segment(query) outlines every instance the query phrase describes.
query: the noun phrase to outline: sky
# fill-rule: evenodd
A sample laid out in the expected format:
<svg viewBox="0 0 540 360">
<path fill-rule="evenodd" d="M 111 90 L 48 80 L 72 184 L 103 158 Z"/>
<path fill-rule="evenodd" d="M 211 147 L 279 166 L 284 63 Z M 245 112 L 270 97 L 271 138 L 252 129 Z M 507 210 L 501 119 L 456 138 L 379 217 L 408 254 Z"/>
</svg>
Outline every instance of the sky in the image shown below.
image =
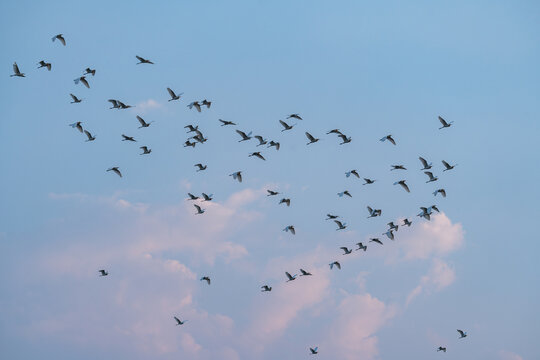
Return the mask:
<svg viewBox="0 0 540 360">
<path fill-rule="evenodd" d="M 538 217 L 539 184 L 540 5 L 533 1 L 393 1 L 377 2 L 355 1 L 200 1 L 124 2 L 49 2 L 25 1 L 0 3 L 1 80 L 0 161 L 0 355 L 10 359 L 179 359 L 310 359 L 309 347 L 319 346 L 318 359 L 476 359 L 522 360 L 538 358 L 535 342 L 540 330 L 539 242 L 535 230 Z M 280 150 L 256 146 L 256 140 L 241 142 L 235 128 L 281 142 Z M 208 141 L 193 148 L 183 148 L 188 124 L 198 125 Z M 213 201 L 199 203 L 206 212 L 198 216 L 186 193 L 213 194 Z M 384 236 L 389 221 L 401 224 L 406 217 L 413 221 L 411 228 L 400 226 L 393 241 Z M 418 156 L 432 162 L 437 182 L 427 183 Z M 88 89 L 73 81 L 88 67 L 97 69 Z M 440 211 L 428 221 L 417 216 L 421 207 L 436 204 Z M 191 101 L 209 99 L 213 105 L 200 113 L 186 107 Z M 279 121 L 298 112 L 304 120 L 288 119 L 295 128 L 282 133 Z M 68 125 L 78 121 L 97 138 L 92 142 Z M 369 186 L 344 172 L 354 169 L 377 182 Z M 124 110 L 109 109 L 108 99 L 118 99 L 134 107 Z M 341 146 L 339 137 L 325 134 L 336 127 L 353 139 Z M 354 248 L 361 240 L 369 249 L 344 256 L 339 247 Z M 285 271 L 298 275 L 300 267 L 314 274 L 286 282 Z M 328 213 L 339 215 L 348 227 L 338 232 Z M 383 209 L 381 217 L 367 219 L 366 206 Z M 168 102 L 167 86 L 183 95 L 181 100 Z M 16 61 L 26 78 L 9 77 Z M 137 65 L 136 55 L 151 59 L 155 65 Z M 40 59 L 52 63 L 52 71 L 36 68 Z M 392 183 L 406 178 L 410 194 Z M 153 124 L 139 130 L 137 114 Z M 441 131 L 438 115 L 454 123 Z M 306 130 L 321 140 L 307 146 Z M 121 133 L 135 137 L 137 143 L 121 142 Z M 458 166 L 443 173 L 442 159 Z M 64 33 L 66 47 L 50 39 Z M 143 144 L 153 149 L 150 155 L 139 156 Z M 441 187 L 447 191 L 446 199 L 431 193 Z M 378 140 L 391 133 L 397 145 Z M 296 236 L 282 231 L 287 225 L 295 225 Z M 206 171 L 195 172 L 196 162 L 209 165 Z M 405 164 L 406 171 L 389 171 L 394 164 Z M 228 175 L 242 170 L 242 184 Z M 458 339 L 456 328 L 468 331 L 468 338 Z M 105 170 L 118 165 L 123 178 Z M 233 121 L 238 125 L 221 127 L 218 119 Z M 343 268 L 330 270 L 329 263 L 338 260 Z M 213 280 L 210 286 L 198 280 L 207 274 Z M 260 150 L 266 161 L 247 156 Z M 268 198 L 266 189 L 278 190 L 282 194 Z M 291 198 L 291 207 L 278 203 L 282 197 Z M 71 105 L 70 92 L 84 100 Z M 98 269 L 107 269 L 109 276 L 99 278 Z M 353 198 L 336 195 L 347 188 Z M 188 322 L 175 327 L 174 316 Z M 266 284 L 273 287 L 271 293 L 259 291 Z M 384 246 L 367 241 L 378 236 Z M 438 346 L 447 346 L 447 353 L 436 353 Z"/>
</svg>

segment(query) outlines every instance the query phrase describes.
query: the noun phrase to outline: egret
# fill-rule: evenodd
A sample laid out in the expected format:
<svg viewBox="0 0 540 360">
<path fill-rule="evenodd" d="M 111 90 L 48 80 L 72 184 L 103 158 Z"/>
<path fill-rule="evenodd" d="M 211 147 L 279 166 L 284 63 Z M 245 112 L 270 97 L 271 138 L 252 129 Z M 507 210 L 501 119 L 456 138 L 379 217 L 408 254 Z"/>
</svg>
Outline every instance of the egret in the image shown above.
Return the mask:
<svg viewBox="0 0 540 360">
<path fill-rule="evenodd" d="M 233 125 L 237 125 L 237 124 L 231 121 L 221 120 L 223 119 L 218 119 L 222 124 L 221 126 Z"/>
<path fill-rule="evenodd" d="M 102 269 L 100 270 L 98 270 L 100 274 L 100 276 L 105 276 L 109 275 L 109 274 L 106 270 Z"/>
<path fill-rule="evenodd" d="M 256 157 L 260 159 L 265 161 L 266 160 L 263 155 L 259 152 L 255 152 L 251 153 L 248 157 Z"/>
<path fill-rule="evenodd" d="M 291 202 L 290 198 L 282 198 L 279 202 L 279 204 L 283 204 L 283 203 L 287 205 L 288 208 L 290 206 L 290 202 Z"/>
<path fill-rule="evenodd" d="M 210 277 L 206 276 L 204 276 L 199 280 L 202 281 L 206 281 L 209 286 L 211 284 L 211 280 Z"/>
<path fill-rule="evenodd" d="M 73 104 L 74 103 L 79 103 L 83 100 L 81 99 L 80 99 L 74 95 L 72 94 L 70 94 L 70 95 L 73 100 L 71 103 Z"/>
<path fill-rule="evenodd" d="M 286 275 L 288 279 L 286 282 L 294 281 L 296 279 L 297 275 L 296 273 L 293 277 L 289 272 L 285 272 Z"/>
<path fill-rule="evenodd" d="M 352 249 L 348 249 L 347 247 L 340 247 L 340 249 L 344 251 L 344 254 L 343 255 L 351 254 L 352 253 Z"/>
<path fill-rule="evenodd" d="M 458 165 L 452 165 L 452 166 L 447 162 L 444 160 L 442 160 L 442 162 L 445 167 L 445 170 L 444 168 L 443 172 L 446 171 L 451 170 L 456 166 Z"/>
<path fill-rule="evenodd" d="M 150 124 L 154 121 L 152 121 L 148 123 L 141 117 L 138 114 L 136 117 L 137 119 L 141 125 L 139 128 L 146 128 L 150 126 Z"/>
<path fill-rule="evenodd" d="M 239 171 L 229 175 L 230 176 L 232 176 L 234 180 L 238 180 L 241 184 L 242 180 L 242 176 L 241 171 Z"/>
<path fill-rule="evenodd" d="M 286 232 L 290 232 L 294 235 L 296 234 L 295 229 L 293 225 L 290 225 L 286 227 L 282 230 Z"/>
<path fill-rule="evenodd" d="M 261 292 L 270 292 L 272 289 L 273 288 L 268 286 L 268 285 L 264 285 L 260 287 L 262 288 Z"/>
<path fill-rule="evenodd" d="M 200 205 L 194 204 L 194 208 L 195 207 L 197 211 L 196 215 L 198 214 L 202 214 L 206 211 L 199 206 Z"/>
<path fill-rule="evenodd" d="M 446 197 L 446 193 L 445 189 L 437 189 L 437 190 L 433 192 L 434 197 L 435 196 L 439 193 L 443 196 L 444 199 Z"/>
<path fill-rule="evenodd" d="M 365 251 L 363 252 L 367 251 L 367 245 L 363 245 L 363 244 L 364 243 L 360 242 L 356 244 L 359 247 L 356 250 L 356 251 L 361 250 Z"/>
<path fill-rule="evenodd" d="M 432 172 L 428 171 L 425 171 L 424 174 L 426 174 L 429 178 L 429 180 L 425 182 L 427 183 L 432 182 L 439 180 L 438 179 L 438 178 L 434 176 Z"/>
<path fill-rule="evenodd" d="M 204 165 L 200 163 L 196 164 L 193 166 L 198 167 L 197 171 L 196 169 L 197 172 L 206 170 L 207 169 L 207 165 Z"/>
<path fill-rule="evenodd" d="M 86 142 L 93 141 L 97 138 L 91 134 L 88 130 L 84 130 L 85 135 L 89 138 L 86 141 Z"/>
<path fill-rule="evenodd" d="M 242 140 L 237 141 L 240 142 L 246 141 L 251 139 L 251 135 L 252 133 L 251 131 L 247 134 L 244 132 L 240 130 L 236 130 L 236 131 L 242 138 Z"/>
<path fill-rule="evenodd" d="M 346 177 L 350 177 L 351 174 L 357 177 L 357 178 L 361 178 L 360 177 L 356 169 L 354 169 L 345 173 L 346 175 Z"/>
<path fill-rule="evenodd" d="M 20 72 L 18 65 L 17 65 L 15 61 L 13 65 L 13 70 L 14 74 L 10 75 L 10 77 L 16 76 L 17 77 L 25 77 L 25 74 Z"/>
<path fill-rule="evenodd" d="M 168 88 L 167 89 L 167 90 L 171 98 L 167 101 L 179 100 L 183 94 L 183 92 L 177 95 L 175 93 L 172 89 Z"/>
<path fill-rule="evenodd" d="M 399 185 L 405 190 L 408 192 L 410 192 L 410 190 L 408 186 L 405 182 L 407 180 L 401 180 L 397 182 L 394 182 L 394 185 Z"/>
<path fill-rule="evenodd" d="M 338 220 L 334 220 L 334 221 L 338 227 L 339 228 L 335 230 L 337 231 L 338 230 L 342 230 L 346 228 L 347 227 L 346 223 L 342 223 L 342 222 Z"/>
<path fill-rule="evenodd" d="M 283 132 L 284 131 L 290 130 L 297 124 L 292 125 L 288 125 L 287 123 L 282 120 L 279 120 L 280 124 L 282 125 L 284 129 L 280 130 Z"/>
</svg>

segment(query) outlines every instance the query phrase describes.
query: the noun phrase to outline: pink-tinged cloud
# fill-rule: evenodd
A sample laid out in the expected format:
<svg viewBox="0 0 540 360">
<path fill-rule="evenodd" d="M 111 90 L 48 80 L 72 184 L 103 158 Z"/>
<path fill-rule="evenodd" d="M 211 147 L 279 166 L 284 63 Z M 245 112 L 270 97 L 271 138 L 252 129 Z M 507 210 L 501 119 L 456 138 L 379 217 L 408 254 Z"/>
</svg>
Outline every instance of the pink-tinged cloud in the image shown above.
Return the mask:
<svg viewBox="0 0 540 360">
<path fill-rule="evenodd" d="M 439 291 L 453 283 L 456 279 L 455 270 L 449 265 L 441 259 L 434 259 L 431 267 L 428 273 L 421 278 L 419 285 L 412 290 L 409 294 L 406 301 L 406 306 L 410 304 L 411 301 L 423 292 Z"/>
<path fill-rule="evenodd" d="M 523 360 L 523 358 L 519 355 L 515 353 L 503 350 L 501 350 L 498 355 L 500 360 Z"/>
</svg>

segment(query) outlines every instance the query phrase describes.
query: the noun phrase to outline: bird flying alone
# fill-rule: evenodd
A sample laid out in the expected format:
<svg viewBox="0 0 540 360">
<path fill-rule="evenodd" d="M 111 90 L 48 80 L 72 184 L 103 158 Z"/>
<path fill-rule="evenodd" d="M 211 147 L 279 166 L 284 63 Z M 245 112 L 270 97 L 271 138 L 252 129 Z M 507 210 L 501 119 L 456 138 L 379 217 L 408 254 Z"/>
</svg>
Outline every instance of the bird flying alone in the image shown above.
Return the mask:
<svg viewBox="0 0 540 360">
<path fill-rule="evenodd" d="M 397 182 L 394 182 L 394 185 L 399 185 L 405 190 L 406 190 L 409 194 L 410 190 L 408 186 L 405 182 L 407 180 L 401 180 Z"/>
<path fill-rule="evenodd" d="M 153 62 L 149 60 L 144 58 L 137 55 L 135 57 L 140 61 L 136 64 L 154 64 Z"/>
<path fill-rule="evenodd" d="M 211 284 L 211 280 L 210 277 L 206 276 L 204 276 L 199 280 L 202 281 L 206 281 L 209 286 Z"/>
<path fill-rule="evenodd" d="M 446 347 L 440 347 L 442 346 L 438 347 L 437 352 L 441 351 L 446 353 L 446 349 L 447 351 Z"/>
<path fill-rule="evenodd" d="M 102 269 L 97 271 L 100 273 L 100 276 L 108 276 L 109 274 L 106 270 Z"/>
<path fill-rule="evenodd" d="M 120 172 L 119 167 L 113 167 L 106 170 L 108 171 L 112 171 L 118 175 L 120 177 L 122 177 L 122 173 Z"/>
<path fill-rule="evenodd" d="M 340 264 L 338 261 L 335 261 L 329 264 L 331 270 L 332 268 L 333 270 L 334 265 L 335 266 L 339 269 L 341 269 L 341 265 Z"/>
<path fill-rule="evenodd" d="M 200 163 L 193 165 L 199 169 L 195 170 L 198 172 L 200 171 L 203 171 L 207 169 L 207 165 L 204 165 Z"/>
<path fill-rule="evenodd" d="M 261 290 L 262 288 L 261 292 L 270 292 L 272 289 L 273 288 L 267 285 L 263 285 L 262 287 L 261 285 Z"/>
<path fill-rule="evenodd" d="M 182 321 L 178 318 L 175 316 L 174 318 L 177 323 L 176 325 L 179 326 L 177 325 L 181 325 L 185 324 L 185 323 L 187 320 Z"/>
<path fill-rule="evenodd" d="M 310 350 L 311 355 L 318 354 L 318 347 L 316 347 L 308 349 Z"/>
<path fill-rule="evenodd" d="M 290 225 L 286 227 L 282 230 L 286 232 L 291 232 L 292 235 L 295 235 L 296 234 L 295 229 L 293 225 Z"/>
<path fill-rule="evenodd" d="M 291 202 L 290 198 L 282 198 L 279 203 L 280 204 L 286 204 L 288 208 L 290 206 L 290 202 Z"/>
<path fill-rule="evenodd" d="M 66 42 L 64 36 L 63 38 L 63 34 L 59 34 L 53 37 L 52 38 L 52 42 L 56 41 L 54 40 L 58 40 L 63 44 L 61 45 L 66 46 Z"/>
<path fill-rule="evenodd" d="M 13 65 L 13 70 L 14 74 L 10 75 L 10 77 L 16 76 L 14 77 L 25 77 L 25 74 L 20 72 L 19 68 L 16 62 L 14 62 Z"/>
<path fill-rule="evenodd" d="M 438 129 L 441 129 L 450 127 L 453 123 L 453 120 L 452 122 L 448 122 L 440 116 L 438 116 L 438 118 L 440 122 L 442 125 L 443 126 Z"/>
<path fill-rule="evenodd" d="M 458 334 L 459 332 L 460 337 L 459 337 L 460 339 L 463 338 L 467 337 L 467 333 L 464 331 L 457 329 Z"/>
<path fill-rule="evenodd" d="M 232 176 L 234 180 L 238 180 L 238 182 L 242 183 L 242 176 L 241 171 L 239 171 L 229 175 L 230 176 Z"/>
<path fill-rule="evenodd" d="M 387 140 L 394 145 L 396 145 L 396 143 L 394 139 L 393 140 L 392 135 L 388 135 L 380 139 L 381 142 L 383 142 Z"/>
<path fill-rule="evenodd" d="M 48 63 L 42 60 L 37 64 L 41 66 L 38 67 L 38 69 L 41 68 L 46 67 L 48 71 L 51 71 L 52 66 L 51 63 Z"/>
<path fill-rule="evenodd" d="M 83 100 L 81 99 L 80 99 L 76 96 L 74 94 L 70 94 L 71 97 L 73 101 L 71 102 L 72 104 L 75 103 L 79 103 Z"/>
</svg>

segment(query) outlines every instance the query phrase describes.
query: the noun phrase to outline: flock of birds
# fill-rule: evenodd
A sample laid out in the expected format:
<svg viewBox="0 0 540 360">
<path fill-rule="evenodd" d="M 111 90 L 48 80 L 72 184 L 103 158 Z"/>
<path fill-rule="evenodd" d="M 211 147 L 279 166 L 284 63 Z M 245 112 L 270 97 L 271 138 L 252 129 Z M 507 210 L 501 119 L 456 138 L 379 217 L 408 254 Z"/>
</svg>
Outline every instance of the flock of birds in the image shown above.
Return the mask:
<svg viewBox="0 0 540 360">
<path fill-rule="evenodd" d="M 269 148 L 274 147 L 276 151 L 280 151 L 280 142 L 273 140 L 269 140 L 260 135 L 253 136 L 252 133 L 236 129 L 236 133 L 240 136 L 239 142 L 249 141 L 254 139 L 258 142 L 256 147 L 265 146 Z M 187 130 L 188 138 L 184 143 L 184 147 L 195 147 L 203 144 L 208 140 L 198 126 L 190 124 L 183 127 Z M 188 200 L 194 201 L 195 215 L 201 215 L 206 212 L 202 207 L 204 202 L 212 201 L 213 194 L 202 193 L 200 197 L 188 192 Z M 394 240 L 400 226 L 410 227 L 413 222 L 406 217 L 401 224 L 388 223 L 388 228 L 381 234 L 390 240 Z M 426 183 L 436 182 L 440 178 L 432 173 L 433 164 L 422 157 L 418 157 L 422 166 L 421 170 L 427 177 Z M 291 121 L 302 121 L 300 114 L 295 113 L 287 116 L 286 121 L 280 120 L 281 132 L 290 131 L 298 124 Z M 75 84 L 81 84 L 90 90 L 90 84 L 86 76 L 96 76 L 96 69 L 86 68 L 81 76 L 74 79 Z M 186 106 L 199 112 L 211 108 L 212 102 L 206 99 L 191 102 Z M 440 212 L 436 205 L 420 207 L 420 212 L 416 216 L 429 221 L 434 212 Z M 338 129 L 332 129 L 325 134 L 330 135 L 336 135 L 340 140 L 339 145 L 344 145 L 352 142 L 352 138 Z M 96 136 L 82 126 L 80 121 L 68 125 L 85 134 L 88 142 L 96 141 Z M 300 274 L 293 274 L 285 270 L 286 282 L 292 282 L 303 276 L 314 276 L 310 272 L 300 268 Z M 369 245 L 358 242 L 355 249 L 344 246 L 340 247 L 344 255 L 348 255 L 356 251 L 367 251 Z M 339 220 L 340 216 L 328 213 L 325 220 L 332 220 L 337 226 L 336 231 L 347 229 L 347 223 Z M 116 99 L 108 99 L 111 104 L 110 109 L 122 110 L 134 107 Z M 367 206 L 368 218 L 382 217 L 382 209 L 378 209 Z M 170 97 L 168 102 L 181 100 L 184 93 L 177 93 L 170 88 L 166 88 Z M 11 77 L 26 77 L 15 61 L 13 65 L 13 73 Z M 306 145 L 316 144 L 320 139 L 306 131 L 305 135 L 308 141 Z M 140 124 L 139 128 L 148 128 L 154 121 L 148 122 L 137 114 L 136 118 Z M 411 191 L 405 179 L 393 183 L 408 193 Z M 380 138 L 381 142 L 388 142 L 396 147 L 397 143 L 393 136 L 390 134 Z M 155 63 L 136 54 L 137 64 L 153 65 Z M 45 68 L 49 71 L 53 68 L 51 63 L 42 60 L 38 62 L 38 69 Z M 229 175 L 235 180 L 241 183 L 243 179 L 243 171 L 237 171 Z M 261 151 L 254 151 L 247 156 L 267 161 Z M 119 166 L 113 166 L 105 170 L 119 176 L 123 176 Z M 53 42 L 58 41 L 66 47 L 66 41 L 62 33 L 51 38 Z M 438 116 L 441 126 L 439 130 L 448 128 L 453 124 Z M 390 171 L 403 171 L 407 170 L 403 164 L 391 165 Z M 328 264 L 331 270 L 335 268 L 340 270 L 342 265 L 337 259 Z M 361 177 L 356 169 L 345 172 L 346 177 L 354 176 L 360 180 Z M 453 170 L 457 164 L 452 165 L 443 159 L 444 172 Z M 282 230 L 295 236 L 296 232 L 294 225 L 288 225 Z M 219 119 L 221 127 L 230 126 L 237 126 L 235 122 Z M 149 155 L 153 151 L 147 146 L 140 146 L 141 151 L 140 155 Z M 446 191 L 443 187 L 432 192 L 434 196 L 440 195 L 446 197 Z M 200 163 L 194 164 L 197 172 L 207 170 L 207 165 Z M 369 238 L 369 243 L 384 245 L 383 241 L 378 237 Z M 291 207 L 291 198 L 284 198 L 279 199 L 279 204 L 284 204 Z M 122 141 L 137 142 L 134 137 L 122 134 Z M 377 180 L 363 177 L 364 185 L 373 185 Z M 272 292 L 272 286 L 265 284 L 261 286 L 261 292 Z M 82 99 L 71 93 L 72 104 L 81 103 Z M 267 196 L 278 196 L 280 192 L 267 188 Z M 339 197 L 353 197 L 348 190 L 337 193 Z M 187 321 L 174 316 L 176 325 L 184 325 Z M 312 356 L 319 353 L 318 347 L 310 347 L 309 352 Z M 106 269 L 99 269 L 99 276 L 104 277 L 110 275 Z M 199 281 L 204 281 L 211 286 L 211 278 L 207 276 L 202 276 Z M 467 337 L 467 332 L 457 329 L 460 339 Z M 446 352 L 447 348 L 441 345 L 436 352 Z"/>
</svg>

